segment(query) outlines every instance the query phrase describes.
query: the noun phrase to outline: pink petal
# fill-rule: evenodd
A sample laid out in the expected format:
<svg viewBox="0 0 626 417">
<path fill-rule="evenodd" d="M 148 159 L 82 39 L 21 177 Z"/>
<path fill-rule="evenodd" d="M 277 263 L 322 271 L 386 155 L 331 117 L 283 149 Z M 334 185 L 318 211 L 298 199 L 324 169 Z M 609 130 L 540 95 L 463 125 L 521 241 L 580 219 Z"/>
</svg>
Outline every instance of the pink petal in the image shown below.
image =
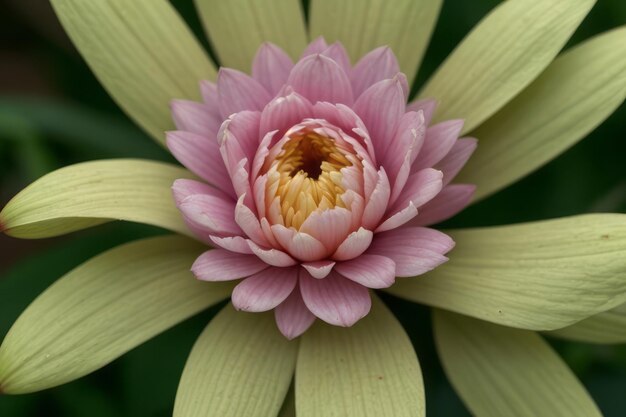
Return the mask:
<svg viewBox="0 0 626 417">
<path fill-rule="evenodd" d="M 317 261 L 322 259 L 329 253 L 322 243 L 309 234 L 299 232 L 292 228 L 288 228 L 280 224 L 271 225 L 271 229 L 280 245 L 292 256 L 299 260 L 307 262 Z"/>
<path fill-rule="evenodd" d="M 325 260 L 321 261 L 311 262 L 301 264 L 303 268 L 305 268 L 314 278 L 321 279 L 326 277 L 332 270 L 336 262 Z"/>
<path fill-rule="evenodd" d="M 281 139 L 285 132 L 295 125 L 300 123 L 304 119 L 312 116 L 313 109 L 311 104 L 308 99 L 293 91 L 286 90 L 287 94 L 275 98 L 267 104 L 261 115 L 259 132 L 260 136 L 264 136 L 269 132 L 274 131 L 278 131 L 276 137 Z"/>
<path fill-rule="evenodd" d="M 325 40 L 323 36 L 319 36 L 308 45 L 305 49 L 300 58 L 300 60 L 308 56 L 321 53 L 329 47 Z"/>
<path fill-rule="evenodd" d="M 235 195 L 232 183 L 230 177 L 222 159 L 217 142 L 212 138 L 208 138 L 189 132 L 175 131 L 166 133 L 166 143 L 168 148 L 179 162 L 200 177 L 226 193 L 234 197 Z"/>
<path fill-rule="evenodd" d="M 353 101 L 352 93 L 349 78 L 340 66 L 333 60 L 322 55 L 317 54 L 306 57 L 297 63 L 291 72 L 287 83 L 292 86 L 294 90 L 301 94 L 313 103 L 320 101 L 327 101 L 333 103 L 343 103 L 351 105 Z"/>
<path fill-rule="evenodd" d="M 362 219 L 362 226 L 371 230 L 377 227 L 380 221 L 387 209 L 391 190 L 387 176 L 383 167 L 382 166 L 378 172 L 378 180 L 374 189 L 369 197 L 369 201 L 366 203 Z"/>
<path fill-rule="evenodd" d="M 176 125 L 179 130 L 186 131 L 201 135 L 211 140 L 215 140 L 219 128 L 222 121 L 218 114 L 212 114 L 210 107 L 205 104 L 187 100 L 173 100 L 170 105 L 173 119 Z"/>
<path fill-rule="evenodd" d="M 186 218 L 197 226 L 219 236 L 241 235 L 242 231 L 235 222 L 234 217 L 235 203 L 231 199 L 225 198 L 216 193 L 208 194 L 200 194 L 192 195 L 184 199 L 178 206 L 179 209 Z"/>
<path fill-rule="evenodd" d="M 285 337 L 291 340 L 305 332 L 311 326 L 315 320 L 315 316 L 311 313 L 304 303 L 298 287 L 296 287 L 288 298 L 275 309 L 275 318 L 278 328 Z"/>
<path fill-rule="evenodd" d="M 357 257 L 367 250 L 371 243 L 373 238 L 373 232 L 360 227 L 357 231 L 351 233 L 340 245 L 332 256 L 332 259 L 343 261 L 349 260 Z"/>
<path fill-rule="evenodd" d="M 328 57 L 332 59 L 343 69 L 345 73 L 349 76 L 351 69 L 350 60 L 344 46 L 341 42 L 335 42 L 322 51 L 321 54 Z"/>
<path fill-rule="evenodd" d="M 217 89 L 217 85 L 214 83 L 203 79 L 200 83 L 200 88 L 203 101 L 209 108 L 212 114 L 218 118 L 222 118 L 219 110 L 219 101 Z"/>
<path fill-rule="evenodd" d="M 258 244 L 268 246 L 269 244 L 261 228 L 260 222 L 257 217 L 248 206 L 244 204 L 245 196 L 242 195 L 238 200 L 235 209 L 235 221 L 244 233 L 248 237 Z"/>
<path fill-rule="evenodd" d="M 298 281 L 298 271 L 297 267 L 285 268 L 270 267 L 245 279 L 236 286 L 232 293 L 231 300 L 235 309 L 251 312 L 261 312 L 270 310 L 276 307 L 284 301 L 293 291 Z"/>
<path fill-rule="evenodd" d="M 440 193 L 432 200 L 420 208 L 420 213 L 410 223 L 411 226 L 425 226 L 441 222 L 455 215 L 469 205 L 476 188 L 476 186 L 471 184 L 453 184 L 445 186 Z"/>
<path fill-rule="evenodd" d="M 242 72 L 232 69 L 222 67 L 219 71 L 217 79 L 217 84 L 220 112 L 223 118 L 226 118 L 232 114 L 245 110 L 253 110 L 260 111 L 271 100 L 271 96 L 267 90 L 256 80 Z"/>
<path fill-rule="evenodd" d="M 392 207 L 390 211 L 392 213 L 404 209 L 411 202 L 418 209 L 436 196 L 442 189 L 442 182 L 443 174 L 441 171 L 431 168 L 426 168 L 415 173 L 410 176 L 404 189 L 399 199 Z"/>
<path fill-rule="evenodd" d="M 269 249 L 263 248 L 259 246 L 252 241 L 249 240 L 247 243 L 256 256 L 269 265 L 280 267 L 286 267 L 296 265 L 298 262 L 282 251 L 277 249 Z"/>
<path fill-rule="evenodd" d="M 333 252 L 346 238 L 351 231 L 352 225 L 352 211 L 339 207 L 321 211 L 313 211 L 300 227 L 300 231 L 308 234 L 312 236 L 322 243 L 329 251 Z"/>
<path fill-rule="evenodd" d="M 253 254 L 253 252 L 250 248 L 245 238 L 240 236 L 219 237 L 215 236 L 211 236 L 210 239 L 214 244 L 220 247 L 229 251 L 244 254 Z"/>
<path fill-rule="evenodd" d="M 473 138 L 463 138 L 457 140 L 448 154 L 439 162 L 435 166 L 435 168 L 442 171 L 444 175 L 443 178 L 443 183 L 445 187 L 459 172 L 470 158 L 477 146 L 477 140 Z"/>
<path fill-rule="evenodd" d="M 286 82 L 289 74 L 294 64 L 290 57 L 279 47 L 271 43 L 265 41 L 258 50 L 253 62 L 252 69 L 252 77 L 256 80 L 269 92 L 273 95 L 277 94 L 280 89 Z"/>
<path fill-rule="evenodd" d="M 396 212 L 379 225 L 374 231 L 378 233 L 394 229 L 408 222 L 417 216 L 418 210 L 411 201 L 407 206 L 400 210 Z"/>
<path fill-rule="evenodd" d="M 405 112 L 406 102 L 402 84 L 399 77 L 395 77 L 392 79 L 388 79 L 378 82 L 369 88 L 358 98 L 353 107 L 354 111 L 358 114 L 363 121 L 367 129 L 372 140 L 376 155 L 383 155 L 385 150 L 392 138 L 398 124 Z"/>
<path fill-rule="evenodd" d="M 266 269 L 268 265 L 255 256 L 236 253 L 221 249 L 213 249 L 205 252 L 196 259 L 191 269 L 198 279 L 206 281 L 226 281 L 244 278 Z"/>
<path fill-rule="evenodd" d="M 312 277 L 305 271 L 301 270 L 299 283 L 303 300 L 308 309 L 316 316 L 326 322 L 338 326 L 347 327 L 351 326 L 369 313 L 371 306 L 371 299 L 367 288 L 343 277 L 334 271 L 324 279 L 316 279 Z"/>
<path fill-rule="evenodd" d="M 244 159 L 248 161 L 253 161 L 259 144 L 259 127 L 262 113 L 254 111 L 242 111 L 232 115 L 222 124 L 217 137 L 224 163 L 233 176 L 235 167 Z M 245 169 L 250 169 L 247 165 Z"/>
<path fill-rule="evenodd" d="M 425 126 L 422 112 L 417 113 L 413 112 L 408 112 L 403 115 L 393 138 L 387 149 L 382 161 L 382 165 L 386 167 L 392 186 L 392 192 L 390 198 L 390 205 L 397 200 L 405 186 L 413 164 L 423 144 L 425 135 Z"/>
<path fill-rule="evenodd" d="M 437 106 L 437 102 L 432 99 L 422 99 L 420 100 L 416 100 L 408 104 L 406 111 L 414 111 L 416 112 L 423 111 L 424 115 L 425 125 L 429 126 Z"/>
<path fill-rule="evenodd" d="M 377 255 L 362 255 L 355 259 L 337 264 L 336 271 L 345 277 L 357 283 L 369 288 L 377 289 L 390 287 L 395 281 L 395 262 L 388 257 Z"/>
<path fill-rule="evenodd" d="M 456 142 L 464 124 L 463 120 L 450 120 L 435 125 L 427 129 L 423 146 L 420 151 L 413 166 L 413 172 L 426 168 L 432 167 L 446 156 Z"/>
<path fill-rule="evenodd" d="M 383 46 L 373 50 L 361 58 L 354 67 L 352 71 L 351 80 L 354 94 L 357 99 L 366 89 L 380 81 L 391 78 L 400 71 L 398 62 L 392 50 L 387 46 Z"/>
<path fill-rule="evenodd" d="M 396 277 L 407 277 L 419 275 L 431 270 L 449 259 L 443 255 L 454 247 L 454 241 L 448 236 L 434 229 L 411 227 L 405 227 L 377 234 L 367 253 L 389 257 L 396 263 Z"/>
<path fill-rule="evenodd" d="M 209 194 L 213 193 L 215 189 L 211 186 L 202 182 L 194 180 L 186 179 L 178 179 L 173 182 L 172 190 L 176 205 L 178 205 L 186 198 L 192 195 L 199 194 Z"/>
</svg>

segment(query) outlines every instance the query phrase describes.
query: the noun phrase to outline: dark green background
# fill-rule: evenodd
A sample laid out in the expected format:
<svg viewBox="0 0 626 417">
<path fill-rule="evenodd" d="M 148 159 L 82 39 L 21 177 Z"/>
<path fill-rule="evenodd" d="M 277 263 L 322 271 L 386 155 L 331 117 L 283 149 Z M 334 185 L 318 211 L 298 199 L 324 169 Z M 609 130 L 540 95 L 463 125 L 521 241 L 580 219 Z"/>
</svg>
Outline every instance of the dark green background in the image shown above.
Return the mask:
<svg viewBox="0 0 626 417">
<path fill-rule="evenodd" d="M 116 157 L 141 157 L 170 160 L 169 156 L 138 129 L 122 114 L 93 77 L 64 34 L 46 0 L 5 0 L 0 12 L 0 205 L 34 179 L 56 168 L 80 161 Z M 468 209 L 446 225 L 457 227 L 511 223 L 590 212 L 626 212 L 626 140 L 625 129 L 626 105 L 622 107 L 585 140 L 552 162 L 508 189 Z M 195 338 L 214 313 L 212 309 L 154 339 L 92 375 L 64 386 L 34 394 L 14 397 L 0 396 L 0 416 L 69 416 L 109 417 L 118 416 L 151 417 L 170 416 L 178 380 L 188 352 Z M 78 264 L 103 250 L 132 239 L 161 232 L 152 228 L 133 224 L 109 224 L 68 236 L 40 241 L 22 241 L 0 236 L 0 339 L 22 310 L 53 281 Z M 606 416 L 626 416 L 626 348 L 551 341 L 594 396 Z M 399 316 L 413 340 L 424 372 L 429 416 L 464 416 L 469 415 L 444 378 L 433 347 L 428 309 L 386 296 L 385 300 Z M 447 0 L 416 83 L 421 84 L 461 39 L 499 1 L 491 0 L 471 1 Z M 600 0 L 573 38 L 568 47 L 596 34 L 626 23 L 626 2 L 619 0 Z M 206 46 L 191 0 L 177 0 L 173 2 Z"/>
</svg>

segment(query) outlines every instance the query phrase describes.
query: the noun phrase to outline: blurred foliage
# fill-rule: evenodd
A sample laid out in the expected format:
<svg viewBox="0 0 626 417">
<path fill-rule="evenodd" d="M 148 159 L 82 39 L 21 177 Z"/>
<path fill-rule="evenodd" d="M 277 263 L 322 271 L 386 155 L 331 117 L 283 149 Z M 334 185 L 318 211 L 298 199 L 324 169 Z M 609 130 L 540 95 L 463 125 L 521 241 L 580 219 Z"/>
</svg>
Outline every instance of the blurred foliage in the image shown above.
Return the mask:
<svg viewBox="0 0 626 417">
<path fill-rule="evenodd" d="M 127 157 L 173 160 L 164 150 L 155 144 L 122 114 L 62 35 L 52 15 L 35 16 L 17 1 L 12 1 L 13 7 L 4 6 L 0 21 L 2 48 L 26 56 L 47 85 L 45 93 L 27 96 L 14 85 L 6 92 L 0 90 L 0 204 L 25 185 L 45 173 L 64 165 L 92 159 Z M 586 139 L 552 162 L 504 191 L 470 208 L 443 226 L 458 227 L 512 223 L 597 211 L 626 212 L 626 178 L 624 125 L 626 106 L 622 107 Z M 213 308 L 143 345 L 98 372 L 64 386 L 25 396 L 0 397 L 0 416 L 15 417 L 33 416 L 154 417 L 170 416 L 178 380 L 193 341 L 218 308 Z M 54 280 L 97 253 L 127 241 L 162 232 L 146 226 L 112 223 L 55 240 L 51 248 L 35 250 L 20 241 L 0 239 L 0 252 L 12 254 L 11 249 L 27 250 L 28 256 L 17 263 L 12 255 L 2 255 L 0 266 L 9 271 L 0 274 L 0 340 L 21 311 Z M 607 417 L 623 416 L 626 409 L 626 347 L 584 345 L 550 340 L 554 346 L 586 385 Z M 445 378 L 437 358 L 431 335 L 430 314 L 427 308 L 383 295 L 407 330 L 416 348 L 424 374 L 429 415 L 462 416 L 469 415 Z M 495 0 L 467 1 L 447 0 L 414 87 L 414 93 L 470 29 L 499 1 Z M 621 0 L 600 0 L 571 41 L 570 46 L 598 33 L 626 23 L 626 3 Z M 173 0 L 175 5 L 206 48 L 210 50 L 191 0 Z M 37 0 L 40 11 L 49 8 L 46 0 Z"/>
</svg>

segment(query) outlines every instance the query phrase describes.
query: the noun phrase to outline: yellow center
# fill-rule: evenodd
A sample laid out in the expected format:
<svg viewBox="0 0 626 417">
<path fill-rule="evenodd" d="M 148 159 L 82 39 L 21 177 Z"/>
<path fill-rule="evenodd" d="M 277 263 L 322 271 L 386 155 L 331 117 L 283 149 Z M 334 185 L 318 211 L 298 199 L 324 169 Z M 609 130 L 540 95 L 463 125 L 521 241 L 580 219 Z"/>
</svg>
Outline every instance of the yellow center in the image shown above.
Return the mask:
<svg viewBox="0 0 626 417">
<path fill-rule="evenodd" d="M 341 169 L 353 165 L 350 159 L 359 164 L 357 159 L 350 158 L 354 151 L 338 144 L 335 140 L 315 133 L 303 133 L 291 137 L 283 146 L 268 172 L 268 179 L 266 191 L 266 200 L 272 204 L 278 199 L 283 224 L 287 227 L 293 227 L 298 230 L 307 217 L 316 210 L 322 210 L 346 206 L 341 196 L 344 192 Z"/>
</svg>

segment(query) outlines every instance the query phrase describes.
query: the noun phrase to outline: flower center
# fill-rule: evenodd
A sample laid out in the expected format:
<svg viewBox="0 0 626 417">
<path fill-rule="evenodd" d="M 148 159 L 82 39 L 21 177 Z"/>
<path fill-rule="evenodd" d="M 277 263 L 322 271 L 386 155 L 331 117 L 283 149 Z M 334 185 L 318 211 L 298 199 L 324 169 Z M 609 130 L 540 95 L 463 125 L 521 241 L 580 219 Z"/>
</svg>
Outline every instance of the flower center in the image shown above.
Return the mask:
<svg viewBox="0 0 626 417">
<path fill-rule="evenodd" d="M 283 143 L 280 152 L 274 160 L 268 172 L 268 181 L 266 189 L 266 200 L 278 210 L 270 210 L 275 216 L 279 214 L 281 218 L 273 218 L 274 222 L 278 221 L 286 226 L 298 229 L 310 214 L 317 210 L 323 210 L 338 207 L 347 208 L 341 197 L 345 190 L 342 181 L 342 168 L 353 166 L 349 159 L 353 151 L 338 143 L 334 139 L 312 132 L 298 132 Z"/>
</svg>

